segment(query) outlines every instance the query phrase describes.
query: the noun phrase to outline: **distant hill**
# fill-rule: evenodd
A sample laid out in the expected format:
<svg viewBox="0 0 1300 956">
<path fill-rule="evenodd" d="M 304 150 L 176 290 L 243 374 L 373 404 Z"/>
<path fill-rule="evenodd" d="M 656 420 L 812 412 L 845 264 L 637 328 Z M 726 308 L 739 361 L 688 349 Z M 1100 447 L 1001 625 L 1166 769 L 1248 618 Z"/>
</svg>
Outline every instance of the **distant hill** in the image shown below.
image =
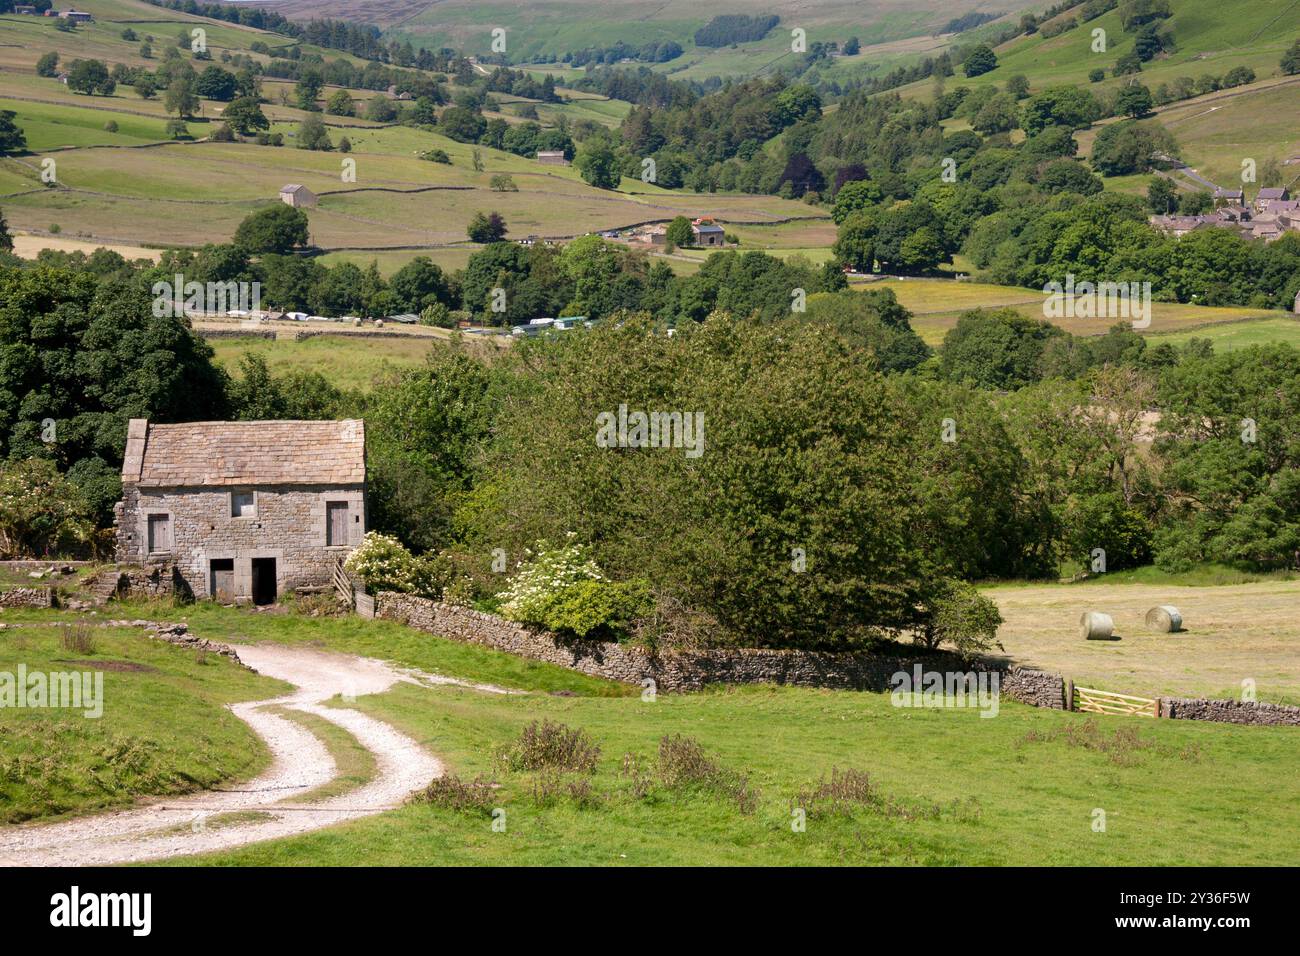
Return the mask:
<svg viewBox="0 0 1300 956">
<path fill-rule="evenodd" d="M 331 17 L 375 23 L 389 34 L 434 49 L 446 45 L 481 54 L 489 52 L 492 27 L 505 27 L 512 55 L 558 54 L 621 41 L 631 44 L 670 40 L 692 49 L 695 33 L 716 17 L 730 14 L 781 18 L 772 35 L 800 26 L 808 32 L 809 41 L 844 41 L 856 35 L 864 45 L 934 34 L 956 17 L 990 8 L 987 0 L 725 0 L 704 4 L 689 0 L 669 0 L 650 5 L 638 0 L 371 0 L 255 0 L 260 5 L 291 18 Z M 1010 0 L 996 8 L 1007 12 L 1024 4 Z"/>
</svg>

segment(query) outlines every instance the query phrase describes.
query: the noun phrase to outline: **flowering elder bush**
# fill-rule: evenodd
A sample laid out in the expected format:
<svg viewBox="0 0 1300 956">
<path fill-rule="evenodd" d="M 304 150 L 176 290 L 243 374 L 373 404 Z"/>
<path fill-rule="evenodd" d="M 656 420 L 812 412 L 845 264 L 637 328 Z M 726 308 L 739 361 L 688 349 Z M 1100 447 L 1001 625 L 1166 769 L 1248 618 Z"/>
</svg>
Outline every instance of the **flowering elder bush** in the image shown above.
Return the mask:
<svg viewBox="0 0 1300 956">
<path fill-rule="evenodd" d="M 0 465 L 0 557 L 42 557 L 61 554 L 78 549 L 91 539 L 94 528 L 87 506 L 73 485 L 60 475 L 52 462 L 44 459 L 30 459 Z"/>
<path fill-rule="evenodd" d="M 528 557 L 519 567 L 509 586 L 497 596 L 502 602 L 501 612 L 511 619 L 531 623 L 541 623 L 540 617 L 544 609 L 557 594 L 581 581 L 604 581 L 604 576 L 583 545 L 571 541 L 574 535 L 569 533 L 570 543 L 560 548 L 549 548 L 547 541 L 538 541 L 536 552 L 529 550 L 525 552 Z"/>
<path fill-rule="evenodd" d="M 509 587 L 497 596 L 502 602 L 501 613 L 509 619 L 584 638 L 597 633 L 621 634 L 648 605 L 648 589 L 640 582 L 611 582 L 601 571 L 583 545 L 573 542 L 571 532 L 569 543 L 559 548 L 550 548 L 545 541 L 538 541 L 536 552 L 528 551 L 530 557 L 521 564 Z"/>
<path fill-rule="evenodd" d="M 441 598 L 445 589 L 456 579 L 455 568 L 444 555 L 415 556 L 395 538 L 375 532 L 369 532 L 360 546 L 346 559 L 345 568 L 363 582 L 370 593 L 388 590 L 437 599 Z"/>
<path fill-rule="evenodd" d="M 368 532 L 362 544 L 350 554 L 345 563 L 345 569 L 362 580 L 369 592 L 374 593 L 385 590 L 409 593 L 416 592 L 421 582 L 419 562 L 396 538 L 375 532 Z"/>
</svg>

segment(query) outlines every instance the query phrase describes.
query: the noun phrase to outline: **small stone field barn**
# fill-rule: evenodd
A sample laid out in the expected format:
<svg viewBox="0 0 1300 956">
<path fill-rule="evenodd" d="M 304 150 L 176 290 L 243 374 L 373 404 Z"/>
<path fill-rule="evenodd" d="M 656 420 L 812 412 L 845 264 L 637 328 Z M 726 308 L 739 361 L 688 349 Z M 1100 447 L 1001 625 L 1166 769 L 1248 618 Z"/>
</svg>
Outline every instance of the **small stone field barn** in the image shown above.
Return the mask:
<svg viewBox="0 0 1300 956">
<path fill-rule="evenodd" d="M 300 184 L 286 184 L 280 190 L 279 196 L 281 201 L 294 208 L 311 207 L 317 206 L 317 196 L 305 186 Z"/>
<path fill-rule="evenodd" d="M 364 422 L 360 420 L 223 422 L 152 424 L 145 419 L 132 419 L 129 426 L 122 473 L 123 498 L 116 507 L 118 563 L 142 565 L 171 565 L 196 597 L 211 597 L 225 602 L 267 604 L 289 589 L 330 584 L 335 562 L 361 543 L 366 531 Z"/>
</svg>

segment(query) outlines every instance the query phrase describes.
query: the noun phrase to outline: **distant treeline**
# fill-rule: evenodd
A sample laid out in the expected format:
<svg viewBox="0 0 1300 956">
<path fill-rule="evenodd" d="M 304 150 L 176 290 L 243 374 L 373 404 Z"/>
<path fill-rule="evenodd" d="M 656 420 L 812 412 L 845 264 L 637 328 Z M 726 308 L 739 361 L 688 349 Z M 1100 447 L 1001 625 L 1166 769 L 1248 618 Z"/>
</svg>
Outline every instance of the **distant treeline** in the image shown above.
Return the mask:
<svg viewBox="0 0 1300 956">
<path fill-rule="evenodd" d="M 153 5 L 192 15 L 230 22 L 291 37 L 299 36 L 299 27 L 280 14 L 247 4 L 199 3 L 194 0 L 147 0 Z"/>
<path fill-rule="evenodd" d="M 935 35 L 939 35 L 961 33 L 975 28 L 983 24 L 999 18 L 1003 14 L 978 12 L 973 11 L 962 16 L 954 18 L 949 21 L 937 31 Z"/>
<path fill-rule="evenodd" d="M 607 63 L 612 64 L 627 60 L 655 63 L 667 62 L 682 55 L 684 49 L 674 41 L 652 42 L 637 47 L 620 41 L 612 46 L 601 48 L 589 48 L 564 55 L 563 62 L 576 66 L 584 66 L 590 63 L 600 64 Z"/>
<path fill-rule="evenodd" d="M 733 14 L 717 16 L 695 33 L 694 39 L 697 46 L 708 47 L 722 47 L 737 43 L 751 42 L 763 39 L 781 20 L 778 15 L 757 16 Z"/>
<path fill-rule="evenodd" d="M 330 19 L 315 19 L 302 23 L 292 21 L 279 14 L 246 4 L 200 3 L 195 0 L 146 0 L 153 5 L 176 11 L 242 25 L 279 34 L 305 43 L 346 52 L 364 59 L 423 69 L 446 69 L 434 62 L 440 60 L 445 62 L 454 51 L 444 50 L 438 57 L 421 47 L 417 52 L 409 43 L 385 43 L 381 38 L 381 31 L 375 25 Z"/>
</svg>

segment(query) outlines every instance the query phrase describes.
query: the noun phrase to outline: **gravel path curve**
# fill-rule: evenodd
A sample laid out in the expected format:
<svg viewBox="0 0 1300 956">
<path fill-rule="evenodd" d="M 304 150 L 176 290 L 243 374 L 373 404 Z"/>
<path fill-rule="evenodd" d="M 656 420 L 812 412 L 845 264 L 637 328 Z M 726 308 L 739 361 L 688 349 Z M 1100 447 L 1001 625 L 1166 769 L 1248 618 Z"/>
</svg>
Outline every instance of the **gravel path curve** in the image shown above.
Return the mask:
<svg viewBox="0 0 1300 956">
<path fill-rule="evenodd" d="M 230 709 L 262 738 L 274 757 L 267 770 L 251 781 L 186 796 L 154 799 L 134 809 L 86 816 L 56 823 L 0 827 L 0 866 L 47 865 L 100 865 L 141 861 L 211 851 L 297 834 L 392 809 L 444 771 L 440 762 L 418 743 L 386 723 L 347 707 L 323 707 L 323 702 L 342 694 L 344 704 L 357 696 L 382 692 L 400 681 L 422 685 L 459 684 L 492 693 L 509 693 L 503 689 L 395 667 L 381 661 L 310 649 L 265 644 L 234 646 L 241 660 L 259 672 L 295 685 L 294 693 L 269 700 L 233 704 Z M 321 741 L 299 724 L 264 708 L 279 706 L 314 714 L 347 730 L 376 757 L 375 779 L 350 792 L 306 804 L 296 798 L 335 778 L 336 764 Z M 220 821 L 220 826 L 205 824 L 212 815 L 250 811 L 265 815 L 246 822 Z"/>
</svg>

